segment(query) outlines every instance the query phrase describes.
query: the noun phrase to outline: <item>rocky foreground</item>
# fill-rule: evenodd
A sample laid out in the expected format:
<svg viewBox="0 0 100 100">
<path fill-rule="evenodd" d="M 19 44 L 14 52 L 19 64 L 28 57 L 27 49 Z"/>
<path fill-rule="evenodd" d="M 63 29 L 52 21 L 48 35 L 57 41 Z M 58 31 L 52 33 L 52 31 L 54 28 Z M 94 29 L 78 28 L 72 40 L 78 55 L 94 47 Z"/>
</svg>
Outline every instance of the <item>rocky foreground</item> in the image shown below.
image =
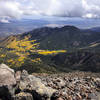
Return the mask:
<svg viewBox="0 0 100 100">
<path fill-rule="evenodd" d="M 45 74 L 35 74 L 29 75 L 27 71 L 23 70 L 21 73 L 21 71 L 17 71 L 16 74 L 13 69 L 11 69 L 7 66 L 5 64 L 1 64 L 0 67 L 0 100 L 100 100 L 100 74 L 89 73 L 83 72 L 76 72 L 64 74 L 55 74 L 51 75 Z"/>
</svg>

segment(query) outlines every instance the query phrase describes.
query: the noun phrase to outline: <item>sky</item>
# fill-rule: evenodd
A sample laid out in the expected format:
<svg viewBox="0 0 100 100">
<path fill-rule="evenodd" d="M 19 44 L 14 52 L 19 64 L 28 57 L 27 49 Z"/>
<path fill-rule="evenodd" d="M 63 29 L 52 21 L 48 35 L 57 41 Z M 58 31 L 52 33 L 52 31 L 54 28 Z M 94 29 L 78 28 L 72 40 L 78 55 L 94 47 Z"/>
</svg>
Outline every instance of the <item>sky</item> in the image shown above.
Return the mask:
<svg viewBox="0 0 100 100">
<path fill-rule="evenodd" d="M 9 20 L 14 19 L 32 18 L 40 18 L 40 17 L 42 18 L 46 16 L 50 17 L 51 16 L 62 17 L 77 18 L 75 17 L 82 18 L 90 18 L 88 19 L 98 18 L 99 20 L 100 16 L 100 0 L 0 0 L 0 22 L 9 23 Z"/>
</svg>

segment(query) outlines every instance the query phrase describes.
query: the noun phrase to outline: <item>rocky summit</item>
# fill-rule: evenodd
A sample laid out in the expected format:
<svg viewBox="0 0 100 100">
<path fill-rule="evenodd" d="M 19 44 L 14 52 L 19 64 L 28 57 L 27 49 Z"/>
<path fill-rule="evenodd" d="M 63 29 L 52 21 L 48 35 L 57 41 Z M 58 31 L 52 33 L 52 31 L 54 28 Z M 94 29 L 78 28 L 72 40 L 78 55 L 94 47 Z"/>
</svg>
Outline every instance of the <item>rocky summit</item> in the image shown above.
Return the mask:
<svg viewBox="0 0 100 100">
<path fill-rule="evenodd" d="M 30 75 L 26 70 L 14 72 L 14 70 L 9 68 L 7 65 L 3 64 L 1 64 L 0 67 L 0 100 L 100 100 L 100 75 L 99 73 L 83 72 L 61 73 L 63 74 L 38 74 L 34 73 Z"/>
</svg>

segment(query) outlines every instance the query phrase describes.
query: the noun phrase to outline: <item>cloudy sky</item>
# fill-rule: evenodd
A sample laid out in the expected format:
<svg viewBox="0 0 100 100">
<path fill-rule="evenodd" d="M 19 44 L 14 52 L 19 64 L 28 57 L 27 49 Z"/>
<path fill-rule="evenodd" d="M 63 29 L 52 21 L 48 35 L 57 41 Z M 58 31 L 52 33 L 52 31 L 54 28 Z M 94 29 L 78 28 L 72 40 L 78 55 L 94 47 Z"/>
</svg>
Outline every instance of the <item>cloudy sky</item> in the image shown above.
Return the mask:
<svg viewBox="0 0 100 100">
<path fill-rule="evenodd" d="M 29 16 L 34 17 L 32 18 L 39 16 L 51 16 L 68 17 L 72 17 L 89 18 L 100 18 L 100 0 L 0 0 L 0 21 L 3 22 L 9 22 L 10 19 L 21 19 L 25 17 L 29 18 Z"/>
</svg>

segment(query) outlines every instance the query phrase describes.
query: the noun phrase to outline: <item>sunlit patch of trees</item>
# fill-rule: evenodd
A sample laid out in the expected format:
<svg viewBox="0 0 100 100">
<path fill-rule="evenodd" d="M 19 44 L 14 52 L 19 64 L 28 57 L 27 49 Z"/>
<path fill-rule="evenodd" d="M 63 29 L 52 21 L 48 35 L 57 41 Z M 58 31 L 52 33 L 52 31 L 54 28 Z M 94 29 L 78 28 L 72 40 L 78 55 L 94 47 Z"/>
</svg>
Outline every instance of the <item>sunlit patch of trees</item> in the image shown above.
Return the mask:
<svg viewBox="0 0 100 100">
<path fill-rule="evenodd" d="M 100 45 L 100 43 L 96 43 L 89 46 L 90 47 L 95 47 L 99 45 Z"/>
<path fill-rule="evenodd" d="M 30 40 L 30 36 L 27 36 L 22 39 L 15 38 L 4 47 L 6 48 L 0 48 L 0 60 L 1 58 L 0 62 L 5 63 L 12 67 L 14 66 L 15 67 L 19 67 L 24 65 L 22 64 L 27 64 L 24 62 L 28 61 L 32 63 L 39 64 L 43 63 L 42 62 L 42 59 L 38 57 L 34 58 L 33 56 L 34 54 L 45 55 L 55 55 L 59 53 L 64 53 L 68 51 L 64 50 L 39 50 L 38 48 L 40 44 L 39 42 L 38 44 L 36 40 Z M 31 56 L 33 57 L 30 57 Z"/>
<path fill-rule="evenodd" d="M 8 48 L 15 50 L 19 52 L 25 52 L 31 49 L 36 49 L 39 45 L 39 43 L 34 43 L 37 41 L 35 40 L 29 40 L 29 37 L 25 37 L 24 39 L 20 40 L 15 39 L 15 40 L 8 44 L 7 47 Z"/>
<path fill-rule="evenodd" d="M 4 56 L 2 53 L 1 57 L 5 57 L 8 56 L 8 53 L 14 54 L 18 57 L 14 57 L 12 58 L 7 60 L 7 63 L 11 65 L 21 66 L 24 62 L 27 57 L 28 59 L 28 57 L 30 54 L 30 50 L 36 50 L 39 45 L 39 43 L 36 43 L 36 40 L 30 40 L 30 36 L 25 37 L 24 39 L 20 40 L 15 39 L 6 46 L 8 47 L 6 47 L 9 51 L 8 50 Z M 36 61 L 37 63 L 41 61 L 38 59 L 37 58 L 35 62 L 35 59 L 33 59 L 35 63 Z"/>
<path fill-rule="evenodd" d="M 7 55 L 4 54 L 1 54 L 0 57 L 3 58 Z"/>
<path fill-rule="evenodd" d="M 35 50 L 37 51 L 33 50 L 32 52 L 37 52 L 38 54 L 45 55 L 55 55 L 61 53 L 66 53 L 68 51 L 64 50 Z"/>
<path fill-rule="evenodd" d="M 34 63 L 41 63 L 42 62 L 40 58 L 37 58 L 30 60 Z"/>
</svg>

